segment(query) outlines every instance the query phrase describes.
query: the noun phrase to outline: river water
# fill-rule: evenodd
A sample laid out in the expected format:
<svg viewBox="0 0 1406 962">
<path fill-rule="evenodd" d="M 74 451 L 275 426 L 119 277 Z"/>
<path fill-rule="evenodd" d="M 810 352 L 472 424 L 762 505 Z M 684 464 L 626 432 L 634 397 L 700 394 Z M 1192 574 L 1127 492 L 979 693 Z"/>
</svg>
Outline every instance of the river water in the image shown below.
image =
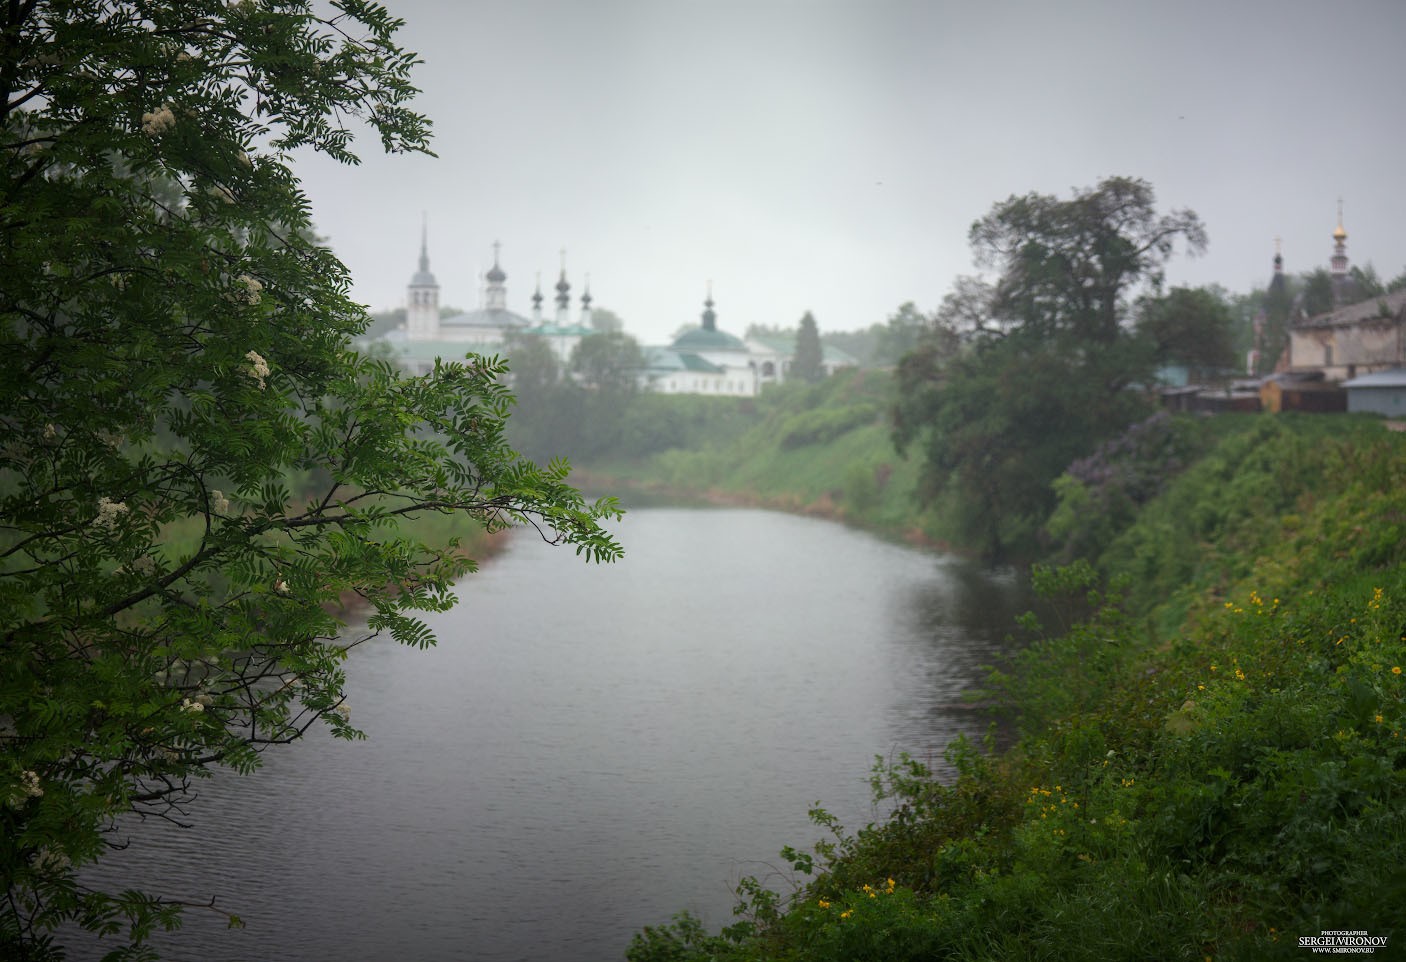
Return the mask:
<svg viewBox="0 0 1406 962">
<path fill-rule="evenodd" d="M 651 508 L 631 512 L 617 529 L 627 556 L 615 566 L 592 566 L 521 531 L 505 552 L 461 584 L 457 608 L 430 618 L 439 647 L 421 652 L 378 640 L 356 649 L 348 671 L 352 720 L 370 740 L 347 743 L 320 734 L 266 754 L 264 768 L 251 777 L 219 776 L 203 784 L 186 829 L 151 823 L 130 826 L 131 845 L 92 874 L 175 898 L 209 901 L 242 917 L 247 927 L 229 931 L 216 913 L 188 909 L 184 929 L 157 942 L 169 957 L 206 962 L 392 960 L 620 960 L 633 932 L 687 908 L 714 929 L 731 921 L 732 887 L 747 874 L 784 886 L 777 853 L 784 843 L 806 848 L 821 836 L 806 812 L 818 800 L 852 829 L 874 819 L 866 778 L 875 756 L 905 751 L 933 760 L 958 732 L 979 733 L 984 722 L 963 707 L 961 694 L 994 658 L 1026 597 L 1016 579 L 819 520 L 752 510 Z M 75 945 L 75 958 L 97 957 L 91 946 Z"/>
</svg>

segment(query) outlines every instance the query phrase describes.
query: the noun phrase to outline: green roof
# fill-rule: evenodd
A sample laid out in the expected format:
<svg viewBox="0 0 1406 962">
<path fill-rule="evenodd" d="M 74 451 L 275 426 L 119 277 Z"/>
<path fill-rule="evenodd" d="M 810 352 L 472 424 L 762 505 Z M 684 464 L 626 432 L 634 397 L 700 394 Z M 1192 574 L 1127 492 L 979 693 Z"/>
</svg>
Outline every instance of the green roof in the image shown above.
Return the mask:
<svg viewBox="0 0 1406 962">
<path fill-rule="evenodd" d="M 683 352 L 694 351 L 747 351 L 746 346 L 742 340 L 728 333 L 717 330 L 708 330 L 700 327 L 688 331 L 679 336 L 671 345 L 673 349 Z"/>
<path fill-rule="evenodd" d="M 696 354 L 686 353 L 680 353 L 679 358 L 685 370 L 702 373 L 721 373 L 726 369 L 708 361 Z"/>
</svg>

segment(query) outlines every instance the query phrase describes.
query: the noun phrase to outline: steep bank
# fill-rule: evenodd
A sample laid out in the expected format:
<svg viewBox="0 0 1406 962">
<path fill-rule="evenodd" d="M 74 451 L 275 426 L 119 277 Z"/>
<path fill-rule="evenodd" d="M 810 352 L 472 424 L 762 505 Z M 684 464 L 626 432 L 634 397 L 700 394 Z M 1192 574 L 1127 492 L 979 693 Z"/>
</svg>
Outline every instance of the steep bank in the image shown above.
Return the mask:
<svg viewBox="0 0 1406 962">
<path fill-rule="evenodd" d="M 959 743 L 948 751 L 960 775 L 944 785 L 907 759 L 875 770 L 876 797 L 890 814 L 858 832 L 833 826 L 822 810 L 813 815 L 827 842 L 782 853 L 809 884 L 780 896 L 744 882 L 738 925 L 712 935 L 687 918 L 640 934 L 628 955 L 635 962 L 668 959 L 1291 959 L 1304 955 L 1298 941 L 1328 931 L 1358 931 L 1389 944 L 1376 957 L 1399 957 L 1406 940 L 1399 909 L 1406 901 L 1406 441 L 1364 418 L 1261 418 L 1190 422 L 1192 458 L 1145 499 L 1105 513 L 1119 522 L 1093 540 L 1096 552 L 1066 568 L 1037 571 L 1037 581 L 1065 604 L 1014 666 L 992 680 L 992 691 L 1020 712 L 1023 738 L 1012 751 L 989 755 Z"/>
</svg>

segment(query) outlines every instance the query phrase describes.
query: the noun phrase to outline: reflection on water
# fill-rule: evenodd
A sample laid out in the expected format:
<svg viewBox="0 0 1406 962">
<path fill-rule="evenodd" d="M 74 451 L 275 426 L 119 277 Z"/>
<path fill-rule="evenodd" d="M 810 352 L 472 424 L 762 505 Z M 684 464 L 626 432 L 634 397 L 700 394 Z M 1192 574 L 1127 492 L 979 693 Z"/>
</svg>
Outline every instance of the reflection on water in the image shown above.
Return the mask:
<svg viewBox="0 0 1406 962">
<path fill-rule="evenodd" d="M 872 820 L 866 776 L 874 756 L 904 751 L 932 758 L 956 732 L 981 732 L 985 721 L 964 706 L 962 691 L 981 679 L 1025 598 L 1018 581 L 825 522 L 753 510 L 648 509 L 630 513 L 619 529 L 628 554 L 618 566 L 593 567 L 522 532 L 509 551 L 462 584 L 460 606 L 431 620 L 440 645 L 423 653 L 378 640 L 358 650 L 349 670 L 353 721 L 371 736 L 367 742 L 341 743 L 320 735 L 266 756 L 266 768 L 251 778 L 217 777 L 194 807 L 188 832 L 151 824 L 130 826 L 134 844 L 93 874 L 176 897 L 209 900 L 245 919 L 246 929 L 227 932 L 216 913 L 190 912 L 184 932 L 162 941 L 176 958 L 325 960 L 620 959 L 632 932 L 688 908 L 714 928 L 730 921 L 731 889 L 741 875 L 767 875 L 782 844 L 806 846 L 818 837 L 805 812 L 819 799 L 849 827 Z"/>
</svg>

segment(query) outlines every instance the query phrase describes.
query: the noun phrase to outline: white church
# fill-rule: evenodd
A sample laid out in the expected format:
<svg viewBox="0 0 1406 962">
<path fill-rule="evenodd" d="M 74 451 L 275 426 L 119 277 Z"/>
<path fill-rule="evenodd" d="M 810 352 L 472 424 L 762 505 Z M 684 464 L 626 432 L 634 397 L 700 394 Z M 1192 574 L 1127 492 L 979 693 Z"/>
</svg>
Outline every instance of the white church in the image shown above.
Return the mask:
<svg viewBox="0 0 1406 962">
<path fill-rule="evenodd" d="M 500 246 L 495 242 L 493 267 L 484 275 L 479 308 L 447 317 L 440 317 L 440 286 L 430 269 L 426 234 L 423 230 L 418 267 L 407 287 L 405 326 L 385 336 L 406 367 L 418 373 L 432 369 L 436 357 L 460 357 L 467 351 L 489 354 L 500 352 L 512 335 L 529 335 L 546 339 L 560 363 L 565 364 L 582 338 L 595 332 L 590 323 L 592 300 L 588 285 L 581 295 L 576 319 L 571 318 L 571 288 L 563 262 L 560 277 L 556 285 L 555 314 L 549 321 L 544 315 L 540 280 L 532 299 L 533 307 L 530 319 L 507 309 L 506 275 L 499 262 Z"/>
<path fill-rule="evenodd" d="M 545 338 L 564 368 L 577 344 L 592 333 L 589 281 L 580 297 L 578 314 L 572 319 L 570 289 L 564 262 L 555 289 L 555 314 L 549 321 L 544 315 L 540 278 L 532 299 L 532 317 L 517 314 L 507 308 L 506 274 L 500 265 L 499 244 L 494 244 L 494 265 L 484 276 L 479 308 L 447 317 L 440 317 L 440 287 L 429 265 L 427 232 L 423 227 L 418 267 L 407 287 L 405 326 L 384 337 L 405 367 L 417 373 L 431 370 L 437 357 L 461 357 L 466 352 L 499 353 L 513 335 Z M 768 385 L 786 381 L 794 351 L 794 338 L 738 337 L 718 328 L 710 284 L 699 326 L 680 333 L 669 346 L 642 346 L 645 365 L 638 373 L 640 389 L 662 393 L 749 397 L 758 395 Z M 827 374 L 856 363 L 847 353 L 823 344 L 823 366 Z"/>
</svg>

